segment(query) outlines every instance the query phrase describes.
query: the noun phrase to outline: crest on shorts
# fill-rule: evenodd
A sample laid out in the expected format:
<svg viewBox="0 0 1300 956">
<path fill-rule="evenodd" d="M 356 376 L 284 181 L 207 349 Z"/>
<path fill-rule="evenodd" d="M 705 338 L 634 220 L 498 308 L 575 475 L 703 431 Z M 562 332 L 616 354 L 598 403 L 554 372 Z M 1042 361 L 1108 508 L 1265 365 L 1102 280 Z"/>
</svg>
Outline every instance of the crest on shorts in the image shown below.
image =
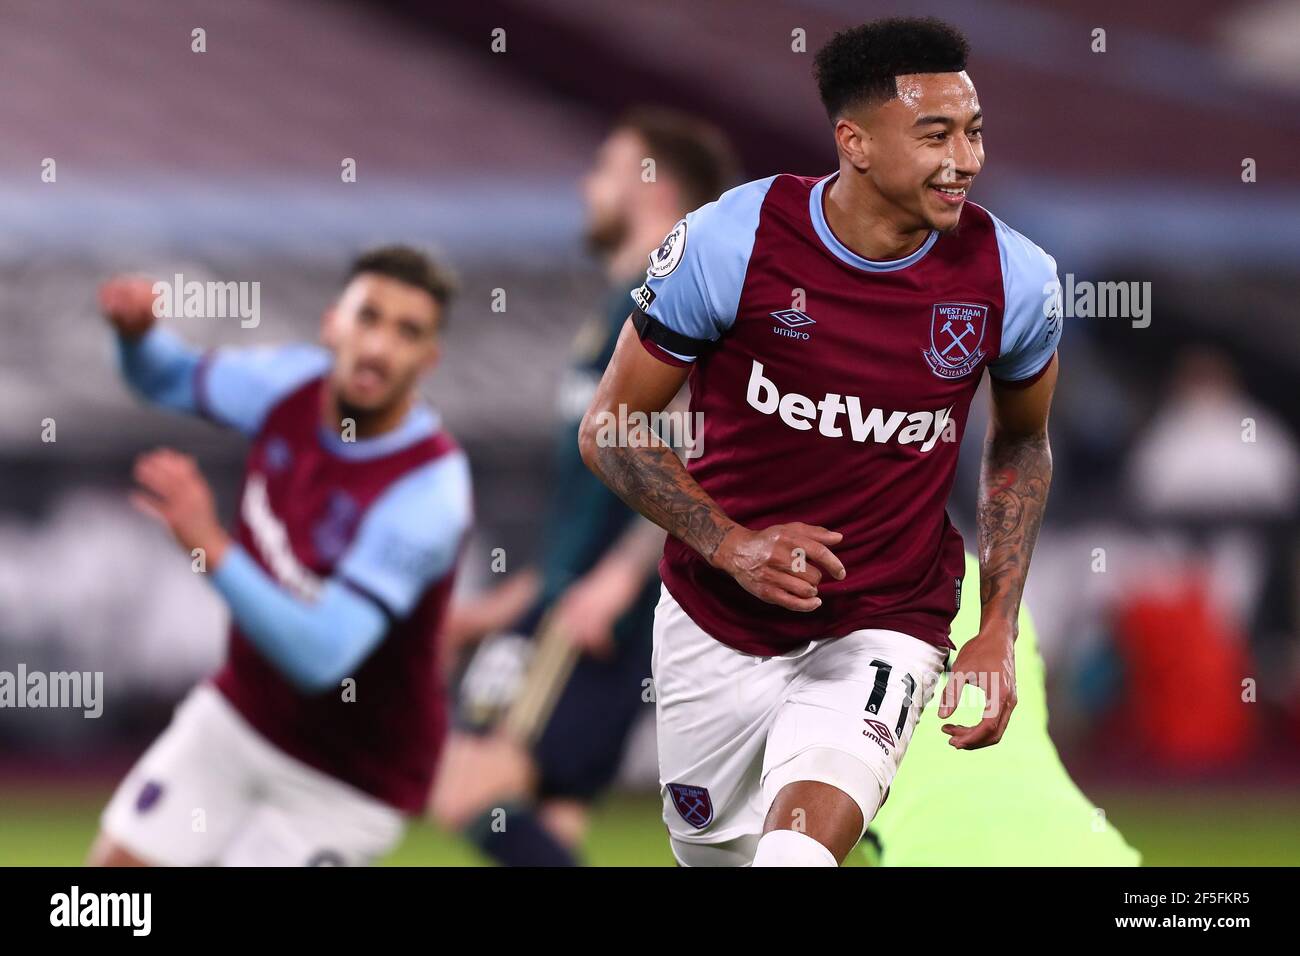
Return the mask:
<svg viewBox="0 0 1300 956">
<path fill-rule="evenodd" d="M 934 304 L 930 326 L 930 347 L 923 351 L 923 356 L 934 374 L 940 378 L 951 379 L 963 377 L 971 373 L 985 356 L 982 346 L 987 322 L 988 306 L 969 303 L 950 302 Z"/>
<path fill-rule="evenodd" d="M 136 797 L 135 808 L 137 812 L 142 813 L 146 812 L 155 806 L 163 793 L 163 788 L 161 784 L 155 781 L 148 781 L 143 786 Z"/>
<path fill-rule="evenodd" d="M 682 784 L 672 783 L 667 786 L 672 797 L 675 808 L 686 823 L 697 829 L 702 829 L 712 823 L 714 811 L 707 788 Z"/>
</svg>

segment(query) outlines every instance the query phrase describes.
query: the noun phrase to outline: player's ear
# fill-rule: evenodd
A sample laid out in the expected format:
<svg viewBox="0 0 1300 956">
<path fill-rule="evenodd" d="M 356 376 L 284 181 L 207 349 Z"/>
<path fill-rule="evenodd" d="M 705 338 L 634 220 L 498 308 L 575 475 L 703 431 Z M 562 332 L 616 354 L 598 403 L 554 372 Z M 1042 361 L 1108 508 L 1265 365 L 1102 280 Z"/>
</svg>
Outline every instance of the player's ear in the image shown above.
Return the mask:
<svg viewBox="0 0 1300 956">
<path fill-rule="evenodd" d="M 840 154 L 849 160 L 850 164 L 860 172 L 866 172 L 870 167 L 869 144 L 870 138 L 867 132 L 857 123 L 846 117 L 841 117 L 835 123 L 835 137 Z"/>
</svg>

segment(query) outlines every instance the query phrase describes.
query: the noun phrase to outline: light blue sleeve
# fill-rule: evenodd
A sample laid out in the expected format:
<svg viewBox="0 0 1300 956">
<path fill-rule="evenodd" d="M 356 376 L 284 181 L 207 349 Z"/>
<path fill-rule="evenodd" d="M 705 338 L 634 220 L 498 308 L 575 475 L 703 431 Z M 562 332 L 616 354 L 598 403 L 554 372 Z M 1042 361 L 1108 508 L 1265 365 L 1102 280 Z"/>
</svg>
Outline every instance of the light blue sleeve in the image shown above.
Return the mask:
<svg viewBox="0 0 1300 956">
<path fill-rule="evenodd" d="M 200 351 L 169 331 L 155 326 L 144 335 L 132 340 L 117 336 L 117 354 L 119 366 L 126 381 L 137 393 L 150 402 L 175 411 L 192 414 L 196 412 L 195 380 L 201 357 Z"/>
<path fill-rule="evenodd" d="M 242 349 L 219 348 L 204 356 L 199 366 L 194 392 L 199 411 L 219 423 L 235 428 L 248 435 L 256 434 L 269 410 L 296 388 L 329 369 L 333 358 L 326 349 L 315 345 L 295 344 Z"/>
<path fill-rule="evenodd" d="M 1060 287 L 1055 260 L 1035 244 L 994 217 L 994 221 L 1004 281 L 1004 314 L 1000 354 L 989 365 L 990 374 L 997 380 L 1012 383 L 1032 378 L 1046 366 L 1056 350 L 1062 331 Z"/>
<path fill-rule="evenodd" d="M 260 653 L 304 693 L 318 693 L 339 685 L 343 678 L 351 674 L 385 637 L 391 624 L 381 607 L 334 579 L 326 581 L 314 601 L 302 601 L 277 584 L 239 545 L 231 545 L 213 575 L 213 583 L 229 605 L 234 620 Z"/>
<path fill-rule="evenodd" d="M 453 568 L 463 539 L 472 522 L 472 495 L 470 469 L 465 455 L 458 451 L 443 456 L 395 482 L 367 509 L 356 536 L 336 567 L 336 576 L 377 601 L 396 619 L 410 614 L 426 588 Z"/>
<path fill-rule="evenodd" d="M 468 461 L 457 451 L 426 465 L 395 483 L 368 510 L 355 540 L 313 601 L 300 599 L 279 585 L 240 545 L 232 545 L 213 575 L 213 584 L 225 599 L 238 626 L 264 657 L 305 693 L 316 693 L 335 687 L 370 655 L 387 634 L 394 620 L 407 617 L 428 586 L 451 570 L 471 519 L 472 507 Z"/>
<path fill-rule="evenodd" d="M 631 293 L 638 312 L 652 321 L 637 323 L 640 336 L 682 362 L 689 362 L 733 325 L 752 249 L 762 205 L 775 176 L 734 187 L 714 201 L 695 210 L 678 223 L 651 256 L 645 283 Z"/>
</svg>

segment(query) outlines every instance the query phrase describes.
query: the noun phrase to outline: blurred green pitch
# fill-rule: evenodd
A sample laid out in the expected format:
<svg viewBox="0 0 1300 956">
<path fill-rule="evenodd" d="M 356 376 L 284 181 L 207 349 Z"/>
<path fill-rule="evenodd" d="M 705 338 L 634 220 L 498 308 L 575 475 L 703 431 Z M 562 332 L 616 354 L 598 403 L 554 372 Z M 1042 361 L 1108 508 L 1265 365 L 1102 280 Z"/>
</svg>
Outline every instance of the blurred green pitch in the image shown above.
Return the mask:
<svg viewBox="0 0 1300 956">
<path fill-rule="evenodd" d="M 1090 792 L 1133 846 L 1141 850 L 1146 865 L 1220 866 L 1225 865 L 1295 865 L 1300 862 L 1300 806 L 1292 794 L 1245 791 L 1214 791 Z M 79 865 L 95 832 L 98 815 L 110 792 L 55 787 L 0 791 L 0 866 Z M 653 794 L 617 795 L 603 803 L 594 817 L 587 843 L 587 860 L 594 866 L 673 865 L 660 819 L 660 802 Z M 422 823 L 413 826 L 403 844 L 387 862 L 390 866 L 483 865 L 483 859 L 463 841 Z M 856 866 L 861 857 L 855 852 L 851 862 Z"/>
</svg>

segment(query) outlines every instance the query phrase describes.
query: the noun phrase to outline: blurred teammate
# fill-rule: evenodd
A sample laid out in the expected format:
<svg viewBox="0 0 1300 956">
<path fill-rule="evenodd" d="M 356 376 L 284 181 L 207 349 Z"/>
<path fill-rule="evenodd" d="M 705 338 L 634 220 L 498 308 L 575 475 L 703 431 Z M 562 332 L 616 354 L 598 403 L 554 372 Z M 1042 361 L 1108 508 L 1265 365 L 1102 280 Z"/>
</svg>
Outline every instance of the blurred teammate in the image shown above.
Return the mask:
<svg viewBox="0 0 1300 956">
<path fill-rule="evenodd" d="M 251 439 L 236 528 L 228 535 L 217 521 L 210 489 L 192 459 L 166 449 L 144 455 L 136 462 L 137 503 L 166 525 L 228 603 L 232 620 L 226 663 L 182 701 L 170 725 L 127 775 L 106 809 L 90 861 L 101 865 L 348 865 L 372 862 L 397 844 L 405 814 L 421 811 L 446 729 L 445 702 L 435 651 L 457 558 L 472 513 L 468 461 L 417 393 L 418 380 L 439 359 L 439 332 L 452 287 L 441 269 L 415 250 L 391 246 L 362 255 L 351 267 L 345 287 L 322 321 L 323 347 L 308 345 L 199 352 L 155 325 L 150 281 L 116 278 L 101 288 L 102 310 L 118 333 L 121 362 L 127 381 L 150 402 L 237 429 Z"/>
<path fill-rule="evenodd" d="M 655 615 L 654 666 L 664 816 L 675 856 L 683 865 L 838 865 L 875 815 L 948 656 L 950 623 L 960 604 L 964 545 L 945 512 L 971 399 L 986 368 L 992 377 L 992 413 L 977 504 L 982 606 L 979 632 L 962 646 L 939 714 L 946 719 L 964 682 L 991 689 L 990 713 L 974 726 L 944 725 L 956 747 L 972 749 L 997 743 L 1015 706 L 1014 649 L 1019 604 L 1052 473 L 1046 423 L 1056 377 L 1055 261 L 965 196 L 984 161 L 981 108 L 966 67 L 967 44 L 958 32 L 935 20 L 896 19 L 838 33 L 816 56 L 818 88 L 834 129 L 840 169 L 822 178 L 779 175 L 737 187 L 678 222 L 656 253 L 581 431 L 583 458 L 625 500 L 670 532 L 660 569 L 665 589 Z M 609 420 L 662 410 L 690 374 L 692 411 L 704 415 L 704 453 L 687 466 L 639 433 L 610 441 Z"/>
<path fill-rule="evenodd" d="M 487 733 L 454 733 L 429 806 L 437 821 L 462 832 L 495 861 L 508 865 L 572 865 L 585 829 L 588 804 L 610 784 L 621 761 L 628 733 L 647 702 L 651 623 L 659 586 L 655 571 L 664 533 L 632 512 L 583 465 L 575 440 L 582 415 L 608 362 L 626 315 L 627 296 L 644 272 L 647 255 L 682 214 L 715 197 L 735 180 L 730 150 L 715 130 L 690 118 L 666 111 L 644 110 L 627 115 L 606 138 L 584 183 L 589 246 L 602 260 L 611 291 L 599 311 L 580 332 L 574 345 L 572 364 L 559 390 L 552 496 L 538 568 L 515 573 L 495 589 L 453 611 L 448 632 L 464 643 L 507 631 L 536 636 L 528 676 L 510 712 Z M 473 699 L 479 666 L 491 662 L 487 645 L 471 665 L 462 690 Z M 461 710 L 472 722 L 475 701 L 464 699 Z"/>
<path fill-rule="evenodd" d="M 1016 715 L 997 746 L 972 753 L 957 752 L 935 721 L 921 717 L 889 796 L 869 826 L 862 853 L 876 865 L 894 866 L 1138 866 L 1140 856 L 1070 778 L 1049 735 L 1044 671 L 1029 610 L 1021 605 L 1015 655 L 1018 702 Z M 952 635 L 959 648 L 979 629 L 978 604 L 969 601 L 954 618 Z M 976 720 L 984 705 L 977 688 L 969 687 L 952 718 L 959 723 Z M 978 584 L 979 566 L 974 556 L 967 554 L 965 575 L 968 588 Z"/>
</svg>

